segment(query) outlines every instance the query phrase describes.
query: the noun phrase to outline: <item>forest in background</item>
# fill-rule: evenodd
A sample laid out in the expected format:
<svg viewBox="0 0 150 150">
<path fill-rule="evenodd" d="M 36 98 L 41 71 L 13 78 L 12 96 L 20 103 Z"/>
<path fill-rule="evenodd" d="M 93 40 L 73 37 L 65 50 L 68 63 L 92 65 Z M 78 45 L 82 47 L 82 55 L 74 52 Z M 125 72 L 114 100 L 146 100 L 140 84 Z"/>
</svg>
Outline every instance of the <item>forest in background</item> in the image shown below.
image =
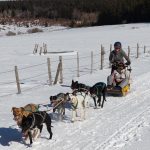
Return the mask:
<svg viewBox="0 0 150 150">
<path fill-rule="evenodd" d="M 107 25 L 127 23 L 150 22 L 150 0 L 22 0 L 20 1 L 0 1 L 0 23 L 3 24 L 14 22 L 25 21 L 30 21 L 41 20 L 42 25 L 48 26 L 54 24 L 58 24 L 65 25 L 73 27 L 82 26 Z"/>
</svg>

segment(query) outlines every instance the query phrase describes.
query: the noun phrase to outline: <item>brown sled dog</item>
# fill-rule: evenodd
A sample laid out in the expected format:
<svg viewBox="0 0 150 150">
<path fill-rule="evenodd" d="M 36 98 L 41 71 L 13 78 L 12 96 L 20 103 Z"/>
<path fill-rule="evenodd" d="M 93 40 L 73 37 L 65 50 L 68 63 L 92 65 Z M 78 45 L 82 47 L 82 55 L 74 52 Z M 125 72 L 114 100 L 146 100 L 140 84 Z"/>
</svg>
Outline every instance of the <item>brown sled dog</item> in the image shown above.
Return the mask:
<svg viewBox="0 0 150 150">
<path fill-rule="evenodd" d="M 35 104 L 27 104 L 26 106 L 18 108 L 16 107 L 12 107 L 12 111 L 14 116 L 14 120 L 16 121 L 18 126 L 20 126 L 22 118 L 23 118 L 24 115 L 26 117 L 33 112 L 35 112 L 39 111 L 39 106 Z"/>
<path fill-rule="evenodd" d="M 32 112 L 36 112 L 39 111 L 39 105 L 33 104 L 27 104 L 26 106 L 17 108 L 18 107 L 12 107 L 12 111 L 14 116 L 14 119 L 19 127 L 21 126 L 23 117 L 25 116 L 26 117 L 30 114 L 32 114 Z M 33 136 L 32 134 L 33 137 L 37 135 L 36 134 L 35 132 L 37 132 L 37 129 L 34 133 L 33 131 Z M 25 141 L 28 137 L 28 135 L 25 135 Z"/>
</svg>

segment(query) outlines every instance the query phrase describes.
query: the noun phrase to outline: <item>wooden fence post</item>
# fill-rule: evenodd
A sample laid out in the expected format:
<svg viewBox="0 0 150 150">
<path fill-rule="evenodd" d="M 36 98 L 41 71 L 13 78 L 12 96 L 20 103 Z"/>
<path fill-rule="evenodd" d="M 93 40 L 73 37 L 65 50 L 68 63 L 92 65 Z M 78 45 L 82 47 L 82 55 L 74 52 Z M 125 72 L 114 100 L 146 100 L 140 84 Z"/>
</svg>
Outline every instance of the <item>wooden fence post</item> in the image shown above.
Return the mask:
<svg viewBox="0 0 150 150">
<path fill-rule="evenodd" d="M 43 52 L 45 55 L 45 43 L 43 43 Z"/>
<path fill-rule="evenodd" d="M 63 82 L 63 71 L 62 60 L 62 56 L 59 56 L 60 66 L 60 84 L 64 83 Z"/>
<path fill-rule="evenodd" d="M 77 77 L 81 76 L 79 74 L 79 53 L 77 51 Z"/>
<path fill-rule="evenodd" d="M 39 53 L 41 56 L 42 52 L 42 47 L 40 47 L 40 51 Z"/>
<path fill-rule="evenodd" d="M 60 61 L 57 68 L 56 77 L 55 75 L 54 85 L 57 83 L 60 70 L 60 64 L 61 66 Z"/>
<path fill-rule="evenodd" d="M 46 54 L 47 52 L 47 44 L 43 43 L 43 53 Z"/>
<path fill-rule="evenodd" d="M 19 95 L 21 92 L 20 84 L 19 80 L 19 76 L 17 66 L 15 66 L 15 73 L 17 86 L 18 92 Z"/>
<path fill-rule="evenodd" d="M 139 44 L 137 42 L 137 58 L 139 58 Z"/>
<path fill-rule="evenodd" d="M 128 46 L 128 57 L 130 57 L 130 46 Z"/>
<path fill-rule="evenodd" d="M 35 44 L 34 51 L 33 49 L 33 54 L 37 53 L 38 48 L 38 44 Z"/>
<path fill-rule="evenodd" d="M 47 44 L 45 44 L 45 53 L 47 53 Z"/>
<path fill-rule="evenodd" d="M 104 67 L 104 58 L 105 52 L 105 48 L 103 46 L 103 48 L 102 51 L 103 49 L 102 53 L 103 65 Z"/>
<path fill-rule="evenodd" d="M 112 51 L 112 44 L 110 44 L 110 54 Z M 111 63 L 109 61 L 109 68 L 111 68 Z"/>
<path fill-rule="evenodd" d="M 49 85 L 52 85 L 52 80 L 51 69 L 50 58 L 47 58 L 48 71 L 49 83 Z"/>
<path fill-rule="evenodd" d="M 110 44 L 110 53 L 112 50 L 112 44 Z"/>
<path fill-rule="evenodd" d="M 146 46 L 144 46 L 144 53 L 146 53 Z"/>
<path fill-rule="evenodd" d="M 91 75 L 93 72 L 93 51 L 91 51 Z"/>
</svg>

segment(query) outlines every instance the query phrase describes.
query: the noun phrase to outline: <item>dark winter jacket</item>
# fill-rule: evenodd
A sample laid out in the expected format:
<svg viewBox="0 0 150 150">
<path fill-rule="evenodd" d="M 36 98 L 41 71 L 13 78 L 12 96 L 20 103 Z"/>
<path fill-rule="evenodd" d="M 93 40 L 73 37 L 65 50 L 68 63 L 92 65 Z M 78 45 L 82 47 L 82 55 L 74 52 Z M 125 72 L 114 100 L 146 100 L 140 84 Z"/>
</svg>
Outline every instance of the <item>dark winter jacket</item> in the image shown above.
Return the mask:
<svg viewBox="0 0 150 150">
<path fill-rule="evenodd" d="M 120 51 L 116 53 L 116 51 L 114 50 L 111 52 L 110 53 L 109 60 L 111 64 L 112 62 L 112 64 L 116 62 L 120 62 L 124 63 L 124 57 L 127 62 L 129 66 L 131 62 L 129 58 L 123 50 L 121 49 Z"/>
</svg>

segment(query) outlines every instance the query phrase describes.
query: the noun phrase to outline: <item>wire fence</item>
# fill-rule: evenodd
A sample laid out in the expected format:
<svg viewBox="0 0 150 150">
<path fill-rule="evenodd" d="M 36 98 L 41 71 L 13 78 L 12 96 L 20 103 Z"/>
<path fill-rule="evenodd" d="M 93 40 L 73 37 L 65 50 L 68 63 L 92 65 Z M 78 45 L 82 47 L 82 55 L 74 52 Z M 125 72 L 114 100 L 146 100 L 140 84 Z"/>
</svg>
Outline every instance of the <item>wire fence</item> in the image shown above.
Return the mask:
<svg viewBox="0 0 150 150">
<path fill-rule="evenodd" d="M 52 85 L 58 83 L 62 83 L 66 81 L 70 81 L 72 78 L 76 77 L 80 77 L 86 75 L 91 74 L 98 70 L 102 70 L 105 68 L 111 67 L 110 66 L 108 58 L 109 54 L 112 50 L 112 45 L 110 45 L 110 50 L 106 50 L 103 45 L 101 45 L 101 49 L 96 51 L 91 51 L 91 53 L 84 55 L 80 55 L 77 51 L 77 54 L 70 58 L 64 56 L 54 61 L 50 60 L 46 62 L 31 65 L 24 67 L 17 68 L 17 70 L 14 69 L 1 72 L 0 71 L 0 75 L 5 75 L 10 74 L 8 73 L 14 74 L 14 79 L 12 80 L 9 79 L 8 81 L 0 82 L 0 87 L 3 86 L 17 85 L 17 92 L 1 95 L 0 96 L 0 97 L 4 97 L 27 91 L 36 89 L 44 86 L 45 85 Z M 150 54 L 150 46 L 139 46 L 139 44 L 136 45 L 138 46 L 132 47 L 128 46 L 128 47 L 123 48 L 127 53 L 129 58 L 138 58 L 143 54 Z M 20 85 L 28 85 L 28 87 L 24 88 L 24 86 L 20 87 Z M 20 88 L 20 92 L 19 93 L 19 88 Z"/>
</svg>

